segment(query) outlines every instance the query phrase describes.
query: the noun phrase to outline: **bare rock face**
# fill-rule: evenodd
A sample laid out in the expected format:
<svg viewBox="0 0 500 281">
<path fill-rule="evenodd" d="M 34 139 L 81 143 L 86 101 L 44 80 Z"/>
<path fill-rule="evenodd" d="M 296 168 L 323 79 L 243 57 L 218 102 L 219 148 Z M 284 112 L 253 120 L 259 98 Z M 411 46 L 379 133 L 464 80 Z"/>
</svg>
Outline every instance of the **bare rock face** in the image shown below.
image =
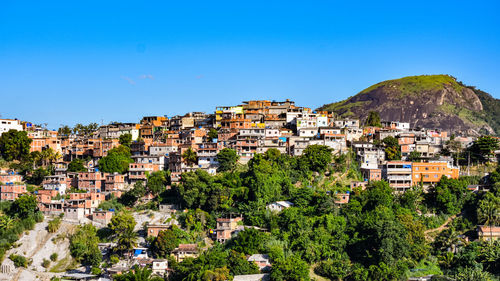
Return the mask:
<svg viewBox="0 0 500 281">
<path fill-rule="evenodd" d="M 458 83 L 453 77 L 445 75 L 429 75 L 427 76 L 415 76 L 381 82 L 342 102 L 326 105 L 318 109 L 331 111 L 344 116 L 350 116 L 360 118 L 363 122 L 371 110 L 379 112 L 382 120 L 391 121 L 409 122 L 412 127 L 431 128 L 439 129 L 456 133 L 466 133 L 479 134 L 479 130 L 483 129 L 490 132 L 494 130 L 485 122 L 475 118 L 475 114 L 484 110 L 481 101 L 474 91 Z"/>
</svg>

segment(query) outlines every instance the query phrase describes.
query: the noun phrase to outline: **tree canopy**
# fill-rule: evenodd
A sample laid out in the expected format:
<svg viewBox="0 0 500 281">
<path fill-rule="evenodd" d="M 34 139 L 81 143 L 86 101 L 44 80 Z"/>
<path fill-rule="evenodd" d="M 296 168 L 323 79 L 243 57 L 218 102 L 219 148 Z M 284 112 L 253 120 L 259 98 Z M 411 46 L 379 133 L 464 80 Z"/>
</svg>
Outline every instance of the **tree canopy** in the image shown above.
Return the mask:
<svg viewBox="0 0 500 281">
<path fill-rule="evenodd" d="M 32 140 L 27 136 L 27 132 L 23 131 L 19 131 L 11 129 L 7 132 L 4 132 L 0 137 L 0 154 L 4 159 L 8 161 L 17 160 L 21 160 L 25 157 L 29 155 L 30 151 L 30 147 Z"/>
<path fill-rule="evenodd" d="M 102 172 L 113 173 L 117 172 L 122 174 L 128 171 L 129 164 L 134 162 L 131 158 L 130 148 L 123 145 L 121 145 L 108 151 L 108 155 L 102 158 L 99 162 L 99 167 Z"/>
</svg>

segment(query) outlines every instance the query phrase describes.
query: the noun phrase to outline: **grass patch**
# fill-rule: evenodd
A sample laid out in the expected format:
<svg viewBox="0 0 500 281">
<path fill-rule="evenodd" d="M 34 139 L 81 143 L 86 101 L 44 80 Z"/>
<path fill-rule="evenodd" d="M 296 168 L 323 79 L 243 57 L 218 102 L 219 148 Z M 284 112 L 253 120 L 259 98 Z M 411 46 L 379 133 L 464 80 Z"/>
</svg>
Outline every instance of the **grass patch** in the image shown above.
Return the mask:
<svg viewBox="0 0 500 281">
<path fill-rule="evenodd" d="M 371 86 L 360 92 L 360 94 L 367 93 L 381 87 L 389 87 L 394 90 L 400 92 L 402 96 L 417 94 L 422 92 L 437 91 L 443 89 L 446 84 L 454 88 L 457 92 L 461 92 L 464 87 L 459 84 L 452 76 L 446 75 L 421 75 L 419 76 L 410 76 L 397 79 L 384 81 Z"/>
<path fill-rule="evenodd" d="M 70 255 L 67 256 L 59 260 L 49 271 L 53 273 L 58 273 L 65 272 L 68 270 L 76 268 L 78 264 Z"/>
</svg>

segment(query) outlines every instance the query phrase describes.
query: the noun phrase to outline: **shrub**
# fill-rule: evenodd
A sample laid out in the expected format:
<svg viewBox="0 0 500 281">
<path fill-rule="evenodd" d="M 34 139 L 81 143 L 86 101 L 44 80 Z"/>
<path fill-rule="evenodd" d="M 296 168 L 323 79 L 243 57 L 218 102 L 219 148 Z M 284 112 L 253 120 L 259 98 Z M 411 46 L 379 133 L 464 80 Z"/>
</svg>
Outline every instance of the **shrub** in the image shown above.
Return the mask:
<svg viewBox="0 0 500 281">
<path fill-rule="evenodd" d="M 119 258 L 115 255 L 112 255 L 110 258 L 111 265 L 112 263 L 113 265 L 118 263 L 119 262 Z"/>
<path fill-rule="evenodd" d="M 39 212 L 35 213 L 35 214 L 34 218 L 37 223 L 43 222 L 44 218 L 44 217 L 43 213 Z"/>
<path fill-rule="evenodd" d="M 50 260 L 55 262 L 57 260 L 58 256 L 58 254 L 57 253 L 53 253 L 50 257 Z"/>
<path fill-rule="evenodd" d="M 50 265 L 50 260 L 44 259 L 43 260 L 42 265 L 44 268 L 48 268 Z"/>
<path fill-rule="evenodd" d="M 28 266 L 28 262 L 26 258 L 24 256 L 12 254 L 8 257 L 14 262 L 15 267 L 22 267 L 26 268 Z"/>
<path fill-rule="evenodd" d="M 50 221 L 49 221 L 47 229 L 48 229 L 48 232 L 53 233 L 57 232 L 61 224 L 61 218 L 59 217 L 57 217 Z"/>
<path fill-rule="evenodd" d="M 96 275 L 100 275 L 102 273 L 102 269 L 98 267 L 92 267 L 91 272 L 91 274 Z"/>
</svg>

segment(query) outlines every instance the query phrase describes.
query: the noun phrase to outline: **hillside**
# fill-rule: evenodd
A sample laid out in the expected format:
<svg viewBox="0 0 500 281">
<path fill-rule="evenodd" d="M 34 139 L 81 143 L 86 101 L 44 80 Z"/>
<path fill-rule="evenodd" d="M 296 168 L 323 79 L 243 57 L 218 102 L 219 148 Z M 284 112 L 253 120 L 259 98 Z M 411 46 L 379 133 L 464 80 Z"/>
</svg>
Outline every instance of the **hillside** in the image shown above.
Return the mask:
<svg viewBox="0 0 500 281">
<path fill-rule="evenodd" d="M 318 109 L 333 112 L 344 117 L 356 117 L 364 121 L 370 111 L 375 111 L 379 112 L 382 120 L 391 120 L 405 122 L 410 122 L 413 127 L 435 128 L 456 133 L 464 133 L 477 134 L 486 133 L 500 135 L 500 100 L 494 98 L 484 92 L 458 82 L 454 77 L 446 75 L 423 75 L 419 76 L 411 76 L 393 80 L 389 80 L 378 83 L 343 101 L 324 105 Z"/>
</svg>

